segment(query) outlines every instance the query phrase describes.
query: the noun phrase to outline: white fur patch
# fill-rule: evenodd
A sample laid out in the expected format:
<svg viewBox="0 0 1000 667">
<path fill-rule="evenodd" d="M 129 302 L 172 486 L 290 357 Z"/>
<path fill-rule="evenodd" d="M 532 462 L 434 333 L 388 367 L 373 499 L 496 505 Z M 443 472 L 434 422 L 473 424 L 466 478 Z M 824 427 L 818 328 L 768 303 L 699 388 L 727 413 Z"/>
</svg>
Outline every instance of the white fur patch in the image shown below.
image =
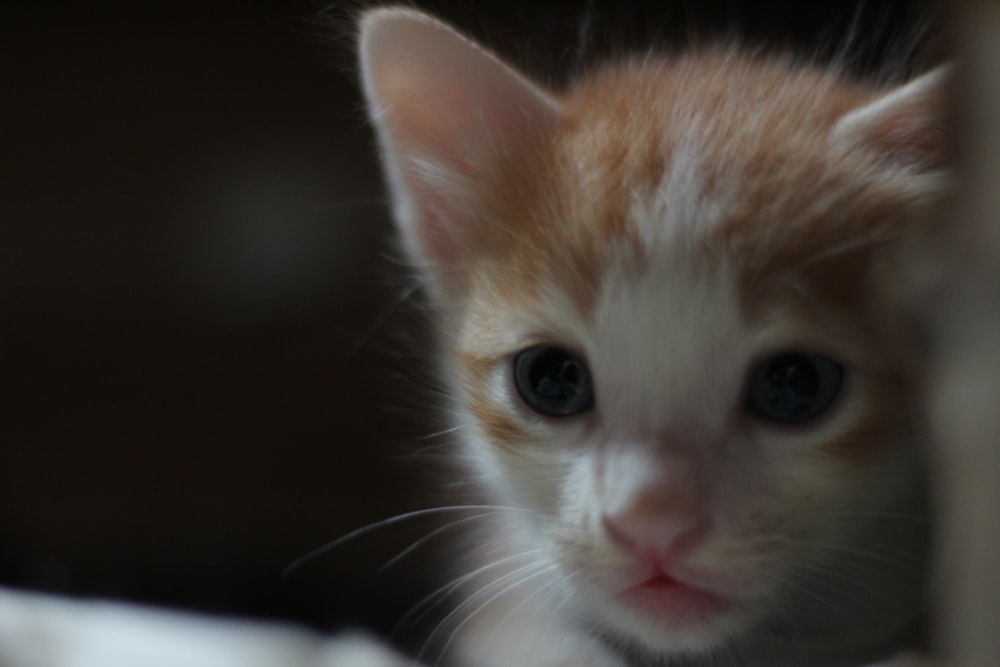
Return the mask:
<svg viewBox="0 0 1000 667">
<path fill-rule="evenodd" d="M 671 151 L 671 158 L 660 181 L 652 192 L 635 192 L 633 198 L 632 219 L 646 245 L 655 248 L 674 241 L 680 234 L 703 235 L 720 223 L 729 203 L 721 192 L 707 192 L 703 150 L 699 136 L 699 120 L 695 118 L 687 121 L 691 131 L 680 144 Z"/>
</svg>

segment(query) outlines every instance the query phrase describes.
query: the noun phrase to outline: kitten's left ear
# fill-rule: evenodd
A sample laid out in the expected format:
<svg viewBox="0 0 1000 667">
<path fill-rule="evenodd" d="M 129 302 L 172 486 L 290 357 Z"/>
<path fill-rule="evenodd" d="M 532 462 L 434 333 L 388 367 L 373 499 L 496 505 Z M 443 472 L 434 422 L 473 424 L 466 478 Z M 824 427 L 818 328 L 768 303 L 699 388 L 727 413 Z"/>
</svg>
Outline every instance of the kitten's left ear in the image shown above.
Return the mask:
<svg viewBox="0 0 1000 667">
<path fill-rule="evenodd" d="M 945 110 L 945 99 L 951 79 L 952 66 L 946 65 L 935 69 L 867 104 L 844 115 L 835 125 L 832 132 L 833 139 L 868 151 L 886 166 L 899 168 L 912 173 L 924 173 L 948 167 L 951 159 Z"/>
</svg>

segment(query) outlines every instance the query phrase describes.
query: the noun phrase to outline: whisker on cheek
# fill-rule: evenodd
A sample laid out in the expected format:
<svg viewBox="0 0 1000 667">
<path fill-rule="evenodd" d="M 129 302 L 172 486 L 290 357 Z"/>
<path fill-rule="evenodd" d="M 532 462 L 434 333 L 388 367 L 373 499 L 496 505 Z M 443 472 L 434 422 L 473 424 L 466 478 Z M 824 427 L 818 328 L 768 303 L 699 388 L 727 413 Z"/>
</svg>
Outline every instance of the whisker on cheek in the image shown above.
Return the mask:
<svg viewBox="0 0 1000 667">
<path fill-rule="evenodd" d="M 409 626 L 417 624 L 436 606 L 441 603 L 448 597 L 458 591 L 467 583 L 495 569 L 507 566 L 511 563 L 526 558 L 530 558 L 537 554 L 542 554 L 540 549 L 493 560 L 473 570 L 455 578 L 451 581 L 432 592 L 411 608 L 397 623 L 392 633 L 394 635 Z"/>
<path fill-rule="evenodd" d="M 439 652 L 440 655 L 444 655 L 461 629 L 492 602 L 538 578 L 554 571 L 555 565 L 532 563 L 516 569 L 493 580 L 477 589 L 440 621 L 436 627 L 428 636 L 423 647 L 416 657 L 419 661 L 438 633 L 444 630 L 452 620 L 459 620 L 458 624 L 448 636 Z M 466 612 L 466 609 L 475 605 L 471 612 Z"/>
</svg>

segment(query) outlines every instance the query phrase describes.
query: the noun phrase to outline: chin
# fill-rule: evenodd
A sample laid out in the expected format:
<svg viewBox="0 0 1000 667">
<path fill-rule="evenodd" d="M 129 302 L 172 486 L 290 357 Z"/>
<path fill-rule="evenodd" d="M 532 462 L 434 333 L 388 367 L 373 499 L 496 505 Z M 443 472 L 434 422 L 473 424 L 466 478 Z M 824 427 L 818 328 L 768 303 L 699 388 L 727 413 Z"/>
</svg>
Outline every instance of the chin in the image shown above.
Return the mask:
<svg viewBox="0 0 1000 667">
<path fill-rule="evenodd" d="M 744 634 L 749 624 L 743 615 L 735 611 L 731 611 L 700 623 L 677 627 L 659 624 L 653 620 L 633 617 L 629 620 L 617 624 L 612 632 L 618 639 L 618 643 L 630 645 L 635 649 L 655 656 L 694 655 L 710 654 L 735 641 Z"/>
<path fill-rule="evenodd" d="M 614 644 L 631 653 L 648 654 L 652 657 L 710 654 L 746 635 L 759 616 L 742 603 L 734 602 L 700 591 L 669 587 L 640 587 L 615 595 L 603 591 L 589 590 L 584 592 L 586 608 L 590 610 L 588 621 Z"/>
</svg>

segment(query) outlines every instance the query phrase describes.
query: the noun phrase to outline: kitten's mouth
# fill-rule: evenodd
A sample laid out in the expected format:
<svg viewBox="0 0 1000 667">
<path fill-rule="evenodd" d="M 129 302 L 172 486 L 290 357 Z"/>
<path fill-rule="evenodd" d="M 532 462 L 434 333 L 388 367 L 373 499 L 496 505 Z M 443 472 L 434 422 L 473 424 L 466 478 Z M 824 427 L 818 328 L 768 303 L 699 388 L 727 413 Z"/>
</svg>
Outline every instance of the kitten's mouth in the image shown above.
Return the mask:
<svg viewBox="0 0 1000 667">
<path fill-rule="evenodd" d="M 655 617 L 673 626 L 690 626 L 706 622 L 713 617 L 730 609 L 731 605 L 724 598 L 686 583 L 666 574 L 657 574 L 648 579 L 626 589 L 616 596 L 619 602 L 645 616 Z"/>
</svg>

